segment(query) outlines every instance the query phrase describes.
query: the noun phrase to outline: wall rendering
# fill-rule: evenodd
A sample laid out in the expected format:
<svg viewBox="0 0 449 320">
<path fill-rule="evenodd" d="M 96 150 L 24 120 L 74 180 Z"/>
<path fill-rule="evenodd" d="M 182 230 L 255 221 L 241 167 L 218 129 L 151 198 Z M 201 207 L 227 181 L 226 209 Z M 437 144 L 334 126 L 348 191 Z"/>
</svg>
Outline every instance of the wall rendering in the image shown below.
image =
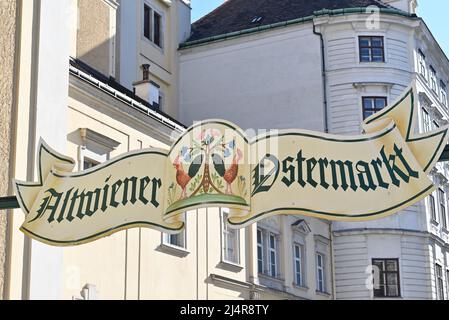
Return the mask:
<svg viewBox="0 0 449 320">
<path fill-rule="evenodd" d="M 16 0 L 2 0 L 0 3 L 0 32 L 0 70 L 2 70 L 2 75 L 0 79 L 0 139 L 2 143 L 0 150 L 0 187 L 0 196 L 10 194 L 11 168 L 10 156 L 13 152 L 11 146 L 13 113 L 16 89 L 15 84 L 15 56 L 18 49 L 16 39 L 17 22 L 16 19 L 18 5 Z M 0 299 L 2 299 L 5 285 L 6 259 L 7 221 L 7 211 L 0 211 Z"/>
</svg>

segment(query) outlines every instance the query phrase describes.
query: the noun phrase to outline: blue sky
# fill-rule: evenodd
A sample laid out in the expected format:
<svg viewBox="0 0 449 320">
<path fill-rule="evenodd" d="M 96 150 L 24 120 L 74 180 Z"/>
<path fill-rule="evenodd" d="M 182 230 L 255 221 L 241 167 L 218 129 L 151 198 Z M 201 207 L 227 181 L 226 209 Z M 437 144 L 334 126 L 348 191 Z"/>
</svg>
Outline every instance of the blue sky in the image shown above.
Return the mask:
<svg viewBox="0 0 449 320">
<path fill-rule="evenodd" d="M 427 24 L 447 55 L 449 57 L 449 31 L 449 26 L 447 13 L 449 12 L 449 0 L 418 0 L 419 5 L 418 10 L 418 15 L 424 18 Z M 224 0 L 192 0 L 192 21 L 195 21 L 209 12 L 221 4 Z"/>
</svg>

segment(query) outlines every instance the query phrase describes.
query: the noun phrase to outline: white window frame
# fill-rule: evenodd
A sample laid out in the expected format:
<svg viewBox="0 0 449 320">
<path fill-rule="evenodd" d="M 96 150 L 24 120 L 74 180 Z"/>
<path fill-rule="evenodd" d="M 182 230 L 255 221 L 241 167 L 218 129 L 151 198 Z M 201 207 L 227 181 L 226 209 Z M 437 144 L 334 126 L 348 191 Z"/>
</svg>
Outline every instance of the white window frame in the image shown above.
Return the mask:
<svg viewBox="0 0 449 320">
<path fill-rule="evenodd" d="M 269 276 L 274 278 L 278 278 L 279 271 L 278 264 L 278 252 L 277 235 L 274 233 L 270 232 L 268 235 L 268 270 Z M 274 247 L 272 247 L 272 241 L 271 243 L 272 237 L 275 240 L 273 241 Z M 274 264 L 273 262 L 273 258 L 272 254 L 274 254 Z M 273 265 L 274 267 L 274 276 L 273 273 Z"/>
<path fill-rule="evenodd" d="M 440 82 L 440 95 L 441 101 L 443 105 L 443 106 L 447 107 L 447 88 L 445 84 L 444 84 L 442 80 Z"/>
<path fill-rule="evenodd" d="M 258 249 L 261 248 L 263 269 L 262 272 L 259 269 L 259 251 L 257 251 L 257 263 L 258 273 L 265 276 L 275 279 L 280 279 L 282 274 L 281 266 L 280 245 L 280 234 L 271 227 L 265 227 L 263 225 L 257 228 L 258 232 L 261 232 L 262 238 L 262 243 L 257 242 Z M 272 257 L 271 253 L 274 253 L 274 277 L 272 274 Z M 270 239 L 274 235 L 274 248 L 271 248 Z"/>
<path fill-rule="evenodd" d="M 169 246 L 176 248 L 185 250 L 187 249 L 186 238 L 186 230 L 184 227 L 184 229 L 181 233 L 175 234 L 163 233 L 163 244 Z M 172 237 L 173 236 L 182 236 L 182 245 L 175 244 L 171 241 Z"/>
<path fill-rule="evenodd" d="M 262 229 L 261 228 L 257 228 L 257 232 L 256 237 L 260 234 L 260 243 L 257 237 L 257 259 L 258 273 L 265 274 L 265 254 L 264 237 L 264 233 Z M 262 270 L 259 269 L 259 261 L 261 261 L 262 265 Z M 259 256 L 259 248 L 260 250 L 261 256 Z"/>
<path fill-rule="evenodd" d="M 300 286 L 304 286 L 305 281 L 304 276 L 304 247 L 303 245 L 298 243 L 294 243 L 293 248 L 294 277 L 294 281 L 295 285 Z M 297 247 L 299 250 L 299 258 L 297 255 Z M 299 276 L 300 280 L 298 283 L 298 279 L 297 277 L 299 273 Z M 298 263 L 299 265 L 299 271 L 298 268 Z"/>
<path fill-rule="evenodd" d="M 446 294 L 449 300 L 449 267 L 447 267 L 446 272 Z"/>
<path fill-rule="evenodd" d="M 183 251 L 187 251 L 187 216 L 185 213 L 184 224 L 184 228 L 182 232 L 175 235 L 178 236 L 182 236 L 182 245 L 173 244 L 171 241 L 171 236 L 174 236 L 171 234 L 162 232 L 162 244 L 169 247 L 179 250 Z"/>
<path fill-rule="evenodd" d="M 164 52 L 165 42 L 164 33 L 165 35 L 165 15 L 163 11 L 155 6 L 154 4 L 144 0 L 142 4 L 142 19 L 141 36 L 145 41 L 151 43 L 155 47 Z M 160 32 L 160 46 L 154 42 L 154 36 L 155 32 L 154 27 L 154 13 L 157 13 L 161 17 Z M 150 38 L 145 37 L 145 5 L 150 9 Z"/>
<path fill-rule="evenodd" d="M 419 74 L 421 74 L 427 82 L 427 69 L 425 57 L 424 52 L 423 54 L 422 50 L 418 50 L 418 58 L 419 70 Z"/>
<path fill-rule="evenodd" d="M 221 224 L 221 253 L 223 262 L 238 265 L 240 265 L 240 229 L 230 229 L 227 222 L 227 218 L 229 214 L 229 208 L 220 208 Z M 234 232 L 235 237 L 232 242 L 235 246 L 233 249 L 235 256 L 235 260 L 228 259 L 227 255 L 228 249 L 228 236 Z"/>
<path fill-rule="evenodd" d="M 436 288 L 437 300 L 444 300 L 445 296 L 444 295 L 444 274 L 443 270 L 444 270 L 442 265 L 438 263 L 436 263 L 435 266 L 435 274 Z M 439 269 L 441 272 L 441 277 L 439 277 L 438 272 Z M 441 279 L 441 284 L 439 280 L 439 279 Z"/>
<path fill-rule="evenodd" d="M 108 158 L 107 154 L 101 155 L 94 152 L 85 147 L 81 146 L 80 149 L 80 157 L 79 170 L 86 170 L 89 168 L 85 168 L 84 163 L 86 161 L 92 162 L 96 165 L 100 164 L 107 161 L 109 159 Z"/>
<path fill-rule="evenodd" d="M 430 82 L 430 86 L 433 92 L 436 93 L 438 92 L 437 75 L 437 73 L 433 66 L 430 66 L 429 68 Z"/>
<path fill-rule="evenodd" d="M 316 291 L 318 292 L 325 293 L 326 291 L 326 269 L 325 265 L 326 261 L 325 255 L 317 251 L 316 256 Z M 321 257 L 321 266 L 319 263 L 319 257 Z M 322 275 L 322 279 L 320 279 L 320 272 Z"/>
<path fill-rule="evenodd" d="M 438 208 L 440 212 L 440 219 L 442 223 L 443 228 L 447 230 L 448 226 L 447 213 L 447 208 L 446 193 L 442 188 L 438 188 L 438 200 L 439 204 Z M 443 215 L 443 210 L 441 209 L 444 209 L 444 213 Z"/>
<path fill-rule="evenodd" d="M 435 194 L 436 193 L 431 193 L 428 197 L 428 203 L 431 221 L 432 221 L 437 224 L 439 223 L 438 217 L 437 206 L 437 198 Z M 432 208 L 432 198 L 433 200 L 433 211 Z"/>
<path fill-rule="evenodd" d="M 423 107 L 424 108 L 421 108 L 422 113 L 422 117 L 423 129 L 424 133 L 429 132 L 432 130 L 432 123 L 430 115 L 428 111 Z"/>
</svg>

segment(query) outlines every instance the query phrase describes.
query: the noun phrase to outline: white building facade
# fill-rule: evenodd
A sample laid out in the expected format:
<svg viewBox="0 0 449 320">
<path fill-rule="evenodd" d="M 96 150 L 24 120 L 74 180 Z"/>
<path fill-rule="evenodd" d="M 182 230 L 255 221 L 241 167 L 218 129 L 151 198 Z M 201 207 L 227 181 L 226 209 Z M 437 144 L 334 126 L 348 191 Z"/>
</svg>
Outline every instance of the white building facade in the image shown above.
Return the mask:
<svg viewBox="0 0 449 320">
<path fill-rule="evenodd" d="M 180 112 L 181 120 L 187 125 L 196 120 L 219 117 L 233 121 L 243 128 L 264 129 L 301 128 L 347 135 L 360 134 L 363 119 L 393 102 L 412 83 L 417 89 L 416 103 L 419 108 L 419 132 L 428 131 L 447 123 L 448 115 L 446 86 L 449 79 L 449 61 L 426 25 L 415 13 L 417 1 L 404 0 L 400 1 L 341 1 L 346 7 L 319 10 L 315 8 L 313 14 L 268 24 L 271 17 L 261 8 L 254 10 L 247 26 L 217 24 L 218 34 L 209 34 L 202 27 L 220 18 L 221 11 L 227 11 L 231 18 L 235 7 L 224 5 L 192 26 L 193 38 L 181 46 L 180 55 Z M 393 216 L 372 222 L 350 223 L 332 223 L 332 233 L 328 239 L 331 255 L 323 260 L 330 261 L 329 288 L 333 288 L 336 299 L 448 299 L 449 255 L 447 208 L 448 167 L 442 162 L 430 175 L 438 187 L 435 194 L 418 204 Z M 307 255 L 314 267 L 307 272 L 319 280 L 320 260 L 317 244 L 315 258 Z M 306 285 L 305 291 L 321 292 L 320 281 Z"/>
</svg>

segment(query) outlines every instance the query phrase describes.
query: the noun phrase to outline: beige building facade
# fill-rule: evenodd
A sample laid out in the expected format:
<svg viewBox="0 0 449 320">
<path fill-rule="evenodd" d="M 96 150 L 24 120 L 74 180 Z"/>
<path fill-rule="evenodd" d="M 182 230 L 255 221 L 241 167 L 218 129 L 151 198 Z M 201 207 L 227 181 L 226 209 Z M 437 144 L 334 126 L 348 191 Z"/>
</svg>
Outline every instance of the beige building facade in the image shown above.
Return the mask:
<svg viewBox="0 0 449 320">
<path fill-rule="evenodd" d="M 35 180 L 36 145 L 41 137 L 59 152 L 72 157 L 77 163 L 75 170 L 84 170 L 124 153 L 145 148 L 169 148 L 173 140 L 185 130 L 185 126 L 177 121 L 179 100 L 178 45 L 190 36 L 190 4 L 182 0 L 150 0 L 128 1 L 100 0 L 20 0 L 7 2 L 22 8 L 17 16 L 12 7 L 2 7 L 1 23 L 11 28 L 17 23 L 21 31 L 17 37 L 21 49 L 19 53 L 14 52 L 14 37 L 2 39 L 10 57 L 0 59 L 11 76 L 0 80 L 10 82 L 2 86 L 9 95 L 2 95 L 2 105 L 9 106 L 10 114 L 2 113 L 2 139 L 11 139 L 12 150 L 2 149 L 1 156 L 13 167 L 2 173 L 0 195 L 12 194 L 8 190 L 11 179 Z M 50 247 L 25 237 L 19 230 L 23 217 L 21 210 L 14 210 L 7 216 L 2 213 L 0 227 L 0 253 L 5 252 L 5 259 L 0 259 L 0 286 L 4 278 L 4 299 L 330 299 L 334 298 L 332 247 L 330 224 L 323 220 L 290 216 L 278 216 L 240 230 L 230 229 L 226 223 L 227 208 L 208 208 L 188 213 L 186 230 L 175 237 L 145 228 L 130 229 L 82 246 L 63 248 Z M 11 97 L 13 83 L 17 83 L 17 98 Z M 21 64 L 13 64 L 15 55 Z"/>
<path fill-rule="evenodd" d="M 11 184 L 13 165 L 10 157 L 13 151 L 13 129 L 14 125 L 13 121 L 16 104 L 16 86 L 17 54 L 19 49 L 17 40 L 19 28 L 17 18 L 20 10 L 18 1 L 13 0 L 1 1 L 0 8 L 0 17 L 5 17 L 0 20 L 0 29 L 4 31 L 0 35 L 0 70 L 2 70 L 2 76 L 0 79 L 0 107 L 1 111 L 0 120 L 0 139 L 2 143 L 0 150 L 0 160 L 2 164 L 0 167 L 0 195 L 11 195 Z M 6 264 L 6 248 L 8 236 L 7 211 L 0 211 L 0 299 L 2 298 L 5 290 Z"/>
</svg>

